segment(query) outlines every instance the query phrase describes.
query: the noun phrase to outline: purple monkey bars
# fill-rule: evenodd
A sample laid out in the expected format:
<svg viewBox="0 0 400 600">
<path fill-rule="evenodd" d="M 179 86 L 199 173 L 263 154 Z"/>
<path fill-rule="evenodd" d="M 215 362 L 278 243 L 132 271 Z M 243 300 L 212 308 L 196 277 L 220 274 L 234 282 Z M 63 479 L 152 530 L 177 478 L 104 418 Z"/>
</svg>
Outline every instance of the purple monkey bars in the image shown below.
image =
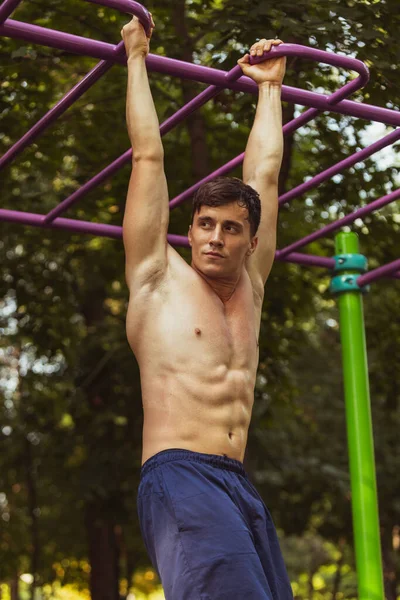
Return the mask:
<svg viewBox="0 0 400 600">
<path fill-rule="evenodd" d="M 23 0 L 5 0 L 0 8 L 0 35 L 61 49 L 77 54 L 99 58 L 100 62 L 18 141 L 0 158 L 0 170 L 5 167 L 105 73 L 116 63 L 126 64 L 124 42 L 114 45 L 13 20 L 8 18 Z M 311 107 L 283 127 L 283 135 L 288 135 L 316 117 L 320 112 L 330 111 L 384 123 L 396 127 L 400 125 L 400 114 L 395 111 L 351 101 L 346 98 L 367 83 L 369 76 L 367 68 L 361 61 L 332 53 L 293 44 L 283 44 L 270 50 L 269 56 L 297 56 L 358 72 L 357 77 L 329 96 L 287 86 L 282 87 L 282 99 Z M 207 88 L 163 123 L 160 128 L 161 136 L 165 134 L 195 110 L 226 88 L 257 94 L 257 84 L 243 75 L 240 67 L 236 66 L 228 72 L 155 55 L 149 54 L 146 63 L 148 70 L 180 77 L 208 84 Z M 131 161 L 133 151 L 129 149 L 46 215 L 0 209 L 0 221 L 16 222 L 39 227 L 54 228 L 115 238 L 122 238 L 122 227 L 63 218 L 59 216 L 86 194 Z M 276 259 L 299 264 L 333 268 L 334 259 L 298 253 L 297 249 L 355 220 L 400 198 L 400 189 L 372 202 L 349 215 L 276 252 Z M 400 127 L 377 142 L 332 166 L 311 179 L 286 193 L 279 198 L 280 205 L 300 195 L 336 174 L 400 139 Z M 133 0 L 84 0 L 93 3 L 110 7 L 131 15 L 136 14 L 146 31 L 151 27 L 149 13 L 143 6 Z M 170 201 L 170 209 L 174 208 L 190 197 L 202 183 L 228 173 L 243 162 L 244 157 L 242 153 Z M 400 277 L 400 259 L 359 277 L 360 286 L 385 276 Z M 168 242 L 176 246 L 188 246 L 187 237 L 169 234 Z M 253 64 L 266 59 L 250 57 Z"/>
</svg>

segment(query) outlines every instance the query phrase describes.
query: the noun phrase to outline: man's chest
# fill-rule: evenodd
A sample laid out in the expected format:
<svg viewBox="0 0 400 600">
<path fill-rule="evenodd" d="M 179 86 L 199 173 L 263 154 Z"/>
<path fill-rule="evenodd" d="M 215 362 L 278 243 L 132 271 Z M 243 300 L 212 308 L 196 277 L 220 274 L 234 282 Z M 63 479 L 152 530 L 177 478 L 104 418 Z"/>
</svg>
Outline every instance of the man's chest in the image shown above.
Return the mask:
<svg viewBox="0 0 400 600">
<path fill-rule="evenodd" d="M 137 350 L 132 346 L 135 353 L 147 358 L 151 352 L 153 357 L 158 356 L 161 360 L 173 361 L 178 367 L 191 364 L 193 368 L 213 368 L 218 365 L 223 369 L 253 370 L 258 365 L 258 337 L 260 325 L 261 308 L 260 303 L 255 302 L 251 286 L 241 286 L 227 303 L 223 304 L 216 294 L 201 285 L 193 285 L 193 281 L 181 282 L 167 284 L 157 293 L 142 301 L 136 316 L 127 321 L 128 338 L 133 337 L 140 327 L 140 344 L 136 344 Z"/>
</svg>

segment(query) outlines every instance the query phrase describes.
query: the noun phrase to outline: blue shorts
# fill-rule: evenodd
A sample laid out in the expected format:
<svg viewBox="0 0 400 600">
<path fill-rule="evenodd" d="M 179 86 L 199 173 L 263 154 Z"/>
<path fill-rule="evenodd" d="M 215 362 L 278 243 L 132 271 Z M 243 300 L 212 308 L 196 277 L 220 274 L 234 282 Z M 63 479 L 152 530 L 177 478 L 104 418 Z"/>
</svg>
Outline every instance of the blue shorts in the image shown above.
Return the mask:
<svg viewBox="0 0 400 600">
<path fill-rule="evenodd" d="M 219 455 L 199 453 L 181 449 L 170 449 L 158 453 L 145 462 L 142 468 L 137 500 L 140 529 L 151 561 L 161 580 L 167 600 L 293 600 L 292 590 L 283 560 L 275 528 L 269 512 L 258 493 L 249 480 L 241 462 Z"/>
</svg>

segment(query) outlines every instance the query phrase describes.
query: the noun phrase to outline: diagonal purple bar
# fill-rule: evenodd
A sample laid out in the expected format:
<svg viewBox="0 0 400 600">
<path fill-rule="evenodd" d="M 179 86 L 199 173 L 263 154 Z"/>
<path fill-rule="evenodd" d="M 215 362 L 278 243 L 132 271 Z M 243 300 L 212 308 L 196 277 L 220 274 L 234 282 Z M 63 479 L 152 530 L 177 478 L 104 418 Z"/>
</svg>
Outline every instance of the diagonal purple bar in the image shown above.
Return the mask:
<svg viewBox="0 0 400 600">
<path fill-rule="evenodd" d="M 379 199 L 374 201 L 346 216 L 328 225 L 298 241 L 282 249 L 277 251 L 277 258 L 285 257 L 288 254 L 292 254 L 294 248 L 298 249 L 300 246 L 304 246 L 315 240 L 325 236 L 329 233 L 353 222 L 358 218 L 377 210 L 400 198 L 400 188 L 384 196 Z"/>
<path fill-rule="evenodd" d="M 47 215 L 44 220 L 44 224 L 48 224 L 52 221 L 60 214 L 66 210 L 80 199 L 85 194 L 108 178 L 132 159 L 132 149 L 129 149 L 117 159 L 85 184 L 51 211 Z M 180 109 L 163 123 L 160 128 L 161 135 L 164 135 L 195 110 L 207 102 L 213 97 L 219 93 L 224 88 L 211 86 L 205 90 Z M 241 73 L 241 67 L 235 66 L 231 71 L 226 74 L 227 81 L 239 77 Z"/>
<path fill-rule="evenodd" d="M 313 188 L 345 169 L 369 157 L 376 152 L 394 143 L 400 139 L 400 128 L 399 128 L 366 148 L 343 160 L 337 163 L 306 182 L 284 194 L 279 199 L 279 204 L 281 205 Z"/>
<path fill-rule="evenodd" d="M 212 180 L 217 177 L 226 175 L 242 163 L 244 159 L 244 153 L 242 153 L 236 157 L 201 180 L 171 200 L 169 204 L 171 210 L 175 208 L 193 195 L 202 184 Z M 287 135 L 305 124 L 319 114 L 319 111 L 315 109 L 310 109 L 283 126 L 283 135 Z"/>
<path fill-rule="evenodd" d="M 392 274 L 397 278 L 400 275 L 395 273 L 400 269 L 400 258 L 382 266 L 377 268 L 365 274 L 360 276 L 357 281 L 359 286 L 364 286 L 372 282 Z"/>
<path fill-rule="evenodd" d="M 126 62 L 125 58 L 115 56 L 113 45 L 98 41 L 90 40 L 77 36 L 8 19 L 6 23 L 0 27 L 0 35 L 21 39 L 57 48 L 106 60 L 113 60 L 122 64 Z M 154 71 L 200 82 L 229 88 L 233 90 L 258 94 L 257 84 L 247 77 L 243 76 L 237 81 L 226 84 L 225 78 L 226 72 L 216 69 L 155 55 L 149 54 L 146 61 L 149 71 Z M 342 100 L 334 107 L 334 112 L 339 113 L 396 126 L 400 125 L 400 115 L 398 111 L 364 104 L 348 100 Z M 283 85 L 282 90 L 282 100 L 316 108 L 321 111 L 333 111 L 324 95 Z"/>
<path fill-rule="evenodd" d="M 115 61 L 103 61 L 97 65 L 41 119 L 15 144 L 6 152 L 0 160 L 0 170 L 8 164 L 28 145 L 39 135 L 57 118 L 70 107 L 73 102 L 77 99 L 88 89 L 105 73 L 114 65 Z M 137 16 L 147 32 L 150 31 L 151 22 L 149 13 L 143 6 L 133 0 L 111 0 L 111 2 L 106 0 L 87 0 L 85 1 L 111 7 Z M 21 0 L 6 0 L 4 4 L 0 7 L 0 23 L 2 23 L 2 16 L 3 12 L 7 16 L 4 7 L 8 8 L 9 15 L 15 7 Z M 122 40 L 118 45 L 113 48 L 114 56 L 119 56 L 126 60 L 124 42 Z"/>
<path fill-rule="evenodd" d="M 0 25 L 4 23 L 6 20 L 14 11 L 22 1 L 23 0 L 4 0 L 4 1 L 0 7 Z"/>
<path fill-rule="evenodd" d="M 131 159 L 132 152 L 128 150 L 127 152 L 88 182 L 79 190 L 66 199 L 46 216 L 45 223 L 49 223 L 75 203 L 86 193 L 102 182 L 105 176 L 109 176 L 118 168 L 124 165 L 128 159 Z M 185 106 L 179 110 L 170 118 L 161 125 L 160 129 L 161 135 L 165 135 L 174 126 L 183 120 L 186 116 L 220 92 L 223 88 L 214 86 L 210 86 Z M 301 115 L 284 126 L 283 131 L 284 135 L 293 131 L 312 119 L 320 112 L 315 109 L 309 109 Z M 243 161 L 244 153 L 206 178 L 197 183 L 197 187 L 214 177 L 220 176 Z M 242 69 L 238 65 L 226 74 L 225 78 L 227 82 L 236 80 L 242 76 Z M 289 51 L 293 54 L 296 50 L 299 51 L 303 48 L 296 45 L 290 45 Z M 265 53 L 264 56 L 253 60 L 254 63 L 263 62 L 269 54 Z M 357 90 L 364 80 L 360 76 L 357 81 Z M 177 205 L 177 199 L 170 204 L 170 209 Z M 329 57 L 329 62 L 336 65 L 336 60 Z M 311 52 L 306 52 L 301 55 L 309 56 Z M 284 47 L 279 54 L 284 56 Z M 319 53 L 324 55 L 328 53 L 319 51 Z M 352 63 L 353 59 L 349 59 L 348 64 Z M 310 51 L 312 49 L 306 48 L 302 50 Z M 330 97 L 328 101 L 332 104 Z M 183 201 L 181 196 L 180 202 Z M 361 73 L 363 69 L 359 69 Z"/>
<path fill-rule="evenodd" d="M 303 57 L 319 60 L 326 63 L 358 70 L 359 74 L 358 78 L 348 83 L 344 87 L 333 94 L 329 98 L 319 97 L 322 95 L 299 90 L 285 86 L 282 95 L 287 94 L 288 98 L 282 98 L 291 101 L 301 102 L 309 95 L 314 103 L 314 107 L 301 115 L 298 119 L 303 119 L 303 123 L 307 122 L 317 114 L 321 110 L 332 110 L 332 105 L 339 101 L 341 105 L 337 111 L 347 115 L 346 110 L 350 110 L 350 105 L 355 105 L 354 109 L 359 112 L 360 107 L 364 114 L 356 114 L 353 116 L 360 116 L 366 118 L 372 118 L 364 116 L 369 112 L 379 116 L 376 120 L 382 120 L 383 114 L 385 114 L 385 118 L 397 121 L 396 113 L 387 109 L 381 109 L 377 107 L 362 106 L 357 103 L 346 101 L 342 101 L 345 95 L 350 93 L 368 81 L 368 72 L 365 66 L 359 61 L 345 57 L 340 57 L 330 54 L 330 57 L 335 57 L 328 61 L 323 55 L 329 54 L 325 52 L 314 49 L 285 44 L 277 48 L 273 48 L 269 56 L 274 52 L 276 56 L 283 55 L 300 55 L 300 49 Z M 193 65 L 170 59 L 164 59 L 164 57 L 155 57 L 151 54 L 148 58 L 148 66 L 149 70 L 157 70 L 160 72 L 166 72 L 178 70 L 180 73 L 172 72 L 185 78 L 197 78 L 201 81 L 206 82 L 205 78 L 216 77 L 215 69 L 210 69 L 206 67 L 200 67 L 200 68 L 211 72 L 205 74 L 205 71 L 199 72 L 194 77 L 194 72 L 200 70 L 198 65 Z M 89 43 L 93 48 L 93 44 L 97 45 L 94 51 L 108 53 L 111 46 L 114 55 L 108 57 L 110 62 L 117 62 L 116 47 L 100 42 L 95 42 L 60 32 L 53 33 L 60 33 L 59 43 L 69 43 L 71 51 L 75 51 L 79 48 L 81 49 Z M 239 84 L 245 88 L 240 91 L 249 91 L 253 93 L 257 91 L 253 83 L 248 81 L 248 78 L 242 77 L 240 67 L 236 67 L 228 74 L 222 72 L 226 81 L 221 82 L 217 80 L 220 86 L 213 85 L 214 89 L 209 88 L 193 101 L 195 101 L 204 93 L 203 101 L 207 96 L 211 97 L 220 91 L 224 87 L 230 87 L 233 89 L 240 89 L 228 84 L 228 78 L 232 81 L 240 76 Z M 299 262 L 299 264 L 311 264 L 328 267 L 333 267 L 333 259 L 300 254 L 293 252 L 288 256 L 288 247 L 281 251 L 277 251 L 277 260 L 285 260 L 293 262 Z M 389 144 L 391 142 L 386 142 L 382 141 L 375 143 L 376 149 L 372 151 L 372 146 L 357 153 L 355 161 L 353 156 L 339 163 L 305 184 L 306 185 L 315 182 L 310 187 L 316 185 L 321 181 L 314 181 L 319 177 L 324 176 L 327 178 L 333 175 L 332 170 L 337 168 L 336 172 L 340 171 L 340 164 L 342 169 L 357 161 L 362 160 L 361 153 L 366 152 L 363 157 L 368 156 Z M 106 228 L 112 228 L 107 230 L 114 233 L 113 238 L 116 231 L 121 229 L 114 226 L 103 225 L 90 223 L 85 223 L 81 221 L 75 221 L 68 219 L 58 219 L 54 222 L 54 226 L 66 228 L 70 229 L 75 228 L 76 231 L 83 231 L 82 226 L 86 226 L 88 232 L 101 231 L 105 234 Z M 45 219 L 40 215 L 31 215 L 28 213 L 19 213 L 15 211 L 8 211 L 0 210 L 0 219 L 20 222 L 23 218 L 25 223 L 30 222 L 30 224 L 38 226 L 50 226 L 44 223 Z M 109 6 L 131 14 L 133 5 L 140 7 L 144 12 L 148 19 L 148 13 L 142 6 L 132 0 L 85 0 L 98 4 Z M 370 212 L 373 208 L 384 201 L 384 205 L 396 199 L 392 194 L 398 194 L 399 190 L 361 209 L 339 221 L 343 225 L 345 220 L 349 218 L 355 219 L 363 213 L 363 211 Z M 382 272 L 382 275 L 377 274 L 368 280 L 372 280 L 390 272 L 397 271 L 400 267 L 400 260 L 378 269 L 362 277 L 368 277 L 373 273 Z M 188 104 L 176 114 L 180 113 L 179 118 L 175 114 L 163 124 L 164 130 L 164 134 L 171 129 L 174 125 L 185 117 L 183 113 L 186 109 L 189 115 Z M 167 239 L 174 240 L 177 244 L 188 245 L 187 238 L 180 236 L 174 236 L 170 235 Z M 0 15 L 5 3 L 8 5 L 8 10 L 12 4 L 14 6 L 8 14 L 10 14 L 18 4 L 20 0 L 6 0 L 0 10 Z M 292 122 L 286 125 L 287 129 L 286 134 L 291 130 L 296 130 L 300 125 L 295 118 Z M 218 172 L 226 168 L 229 164 L 231 169 L 234 163 L 245 155 L 241 155 L 207 178 L 215 177 Z M 8 25 L 13 26 L 10 19 L 6 25 L 0 28 L 0 34 L 7 30 Z M 129 151 L 123 155 L 114 164 L 126 156 L 132 151 Z M 398 131 L 391 134 L 390 135 L 398 139 Z M 46 33 L 36 31 L 37 34 L 46 37 Z M 108 170 L 106 168 L 102 173 L 98 174 L 94 179 L 99 177 Z M 238 70 L 237 76 L 233 78 L 233 70 Z M 355 63 L 359 63 L 362 67 L 356 69 Z M 298 193 L 302 193 L 299 189 L 303 186 L 299 186 L 296 189 Z M 31 35 L 32 32 L 25 31 L 25 35 Z M 318 234 L 319 238 L 322 230 L 311 235 Z M 305 243 L 309 237 L 299 241 Z M 330 226 L 326 226 L 323 230 L 328 230 Z M 19 37 L 17 34 L 9 37 Z M 393 276 L 399 277 L 398 272 Z M 303 102 L 306 104 L 311 104 L 311 102 Z M 173 201 L 177 201 L 182 195 Z M 57 209 L 64 205 L 65 201 Z M 284 46 L 292 48 L 286 48 L 286 53 Z M 347 66 L 343 60 L 348 62 Z M 259 62 L 263 58 L 256 60 Z M 53 116 L 53 120 L 58 115 Z M 203 182 L 198 182 L 197 186 Z M 294 190 L 288 193 L 292 193 L 296 190 Z M 121 237 L 121 231 L 118 237 Z M 191 190 L 196 187 L 192 186 Z M 27 26 L 30 28 L 35 26 Z M 320 52 L 320 56 L 316 55 Z M 42 30 L 44 28 L 37 28 Z M 389 135 L 385 140 L 390 137 Z M 354 162 L 350 163 L 353 159 Z M 329 175 L 326 174 L 330 171 Z M 24 24 L 18 24 L 23 26 Z M 390 121 L 385 122 L 390 123 Z"/>
<path fill-rule="evenodd" d="M 116 63 L 109 61 L 101 61 L 77 84 L 45 115 L 17 142 L 0 158 L 0 170 L 4 168 L 19 154 L 37 137 L 62 114 L 95 83 L 98 79 L 110 69 Z M 121 41 L 116 48 L 116 54 L 125 54 L 125 50 L 124 43 Z"/>
</svg>

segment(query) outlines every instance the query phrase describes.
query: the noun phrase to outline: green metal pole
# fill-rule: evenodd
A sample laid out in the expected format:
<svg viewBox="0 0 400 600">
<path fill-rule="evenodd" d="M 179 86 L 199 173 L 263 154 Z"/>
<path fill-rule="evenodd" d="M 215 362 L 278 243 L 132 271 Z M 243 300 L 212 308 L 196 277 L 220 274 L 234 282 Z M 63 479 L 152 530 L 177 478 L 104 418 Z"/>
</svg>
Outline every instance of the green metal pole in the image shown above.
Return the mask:
<svg viewBox="0 0 400 600">
<path fill-rule="evenodd" d="M 381 554 L 379 520 L 370 401 L 367 358 L 362 297 L 361 288 L 349 291 L 343 291 L 338 294 L 346 411 L 347 430 L 351 484 L 353 526 L 359 594 L 359 600 L 384 600 L 383 576 Z M 354 233 L 339 233 L 335 239 L 336 254 L 358 254 L 358 236 Z M 345 273 L 355 273 L 354 269 L 349 268 Z M 355 277 L 347 279 L 353 281 Z"/>
</svg>

